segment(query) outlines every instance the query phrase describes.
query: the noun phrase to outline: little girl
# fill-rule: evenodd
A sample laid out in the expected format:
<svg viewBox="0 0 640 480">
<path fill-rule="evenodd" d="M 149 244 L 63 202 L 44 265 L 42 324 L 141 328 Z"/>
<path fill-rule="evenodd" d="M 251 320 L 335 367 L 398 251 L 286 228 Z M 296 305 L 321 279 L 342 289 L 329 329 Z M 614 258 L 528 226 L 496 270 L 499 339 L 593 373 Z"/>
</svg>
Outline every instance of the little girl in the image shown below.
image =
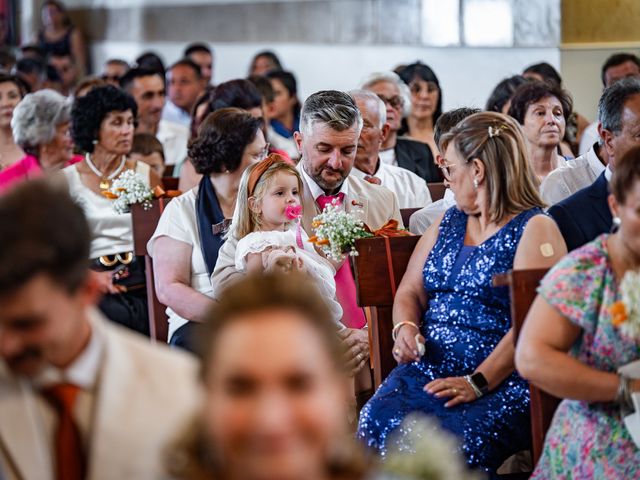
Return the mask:
<svg viewBox="0 0 640 480">
<path fill-rule="evenodd" d="M 244 173 L 240 182 L 235 211 L 228 235 L 239 239 L 235 259 L 236 269 L 241 272 L 257 272 L 275 269 L 290 270 L 295 269 L 304 271 L 316 280 L 321 293 L 328 303 L 336 323 L 340 329 L 345 329 L 340 321 L 342 317 L 342 308 L 336 300 L 335 270 L 329 262 L 316 252 L 298 221 L 301 213 L 301 203 L 302 181 L 298 172 L 294 167 L 288 164 L 277 154 L 272 154 L 262 161 L 248 168 Z"/>
</svg>

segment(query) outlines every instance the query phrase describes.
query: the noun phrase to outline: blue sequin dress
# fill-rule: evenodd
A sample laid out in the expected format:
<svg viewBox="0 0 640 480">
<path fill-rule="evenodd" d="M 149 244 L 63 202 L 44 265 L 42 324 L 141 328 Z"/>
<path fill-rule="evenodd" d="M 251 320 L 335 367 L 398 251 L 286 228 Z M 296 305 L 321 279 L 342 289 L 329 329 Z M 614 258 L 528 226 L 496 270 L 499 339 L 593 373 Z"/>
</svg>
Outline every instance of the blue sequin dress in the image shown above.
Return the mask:
<svg viewBox="0 0 640 480">
<path fill-rule="evenodd" d="M 357 436 L 384 456 L 392 441 L 401 447 L 401 435 L 390 435 L 410 412 L 418 411 L 436 417 L 444 428 L 457 435 L 461 440 L 463 451 L 470 465 L 492 474 L 510 455 L 530 447 L 529 395 L 527 383 L 514 372 L 498 387 L 476 401 L 449 408 L 444 407 L 445 399 L 439 399 L 423 391 L 423 387 L 434 379 L 471 374 L 490 354 L 511 326 L 508 288 L 491 286 L 493 275 L 511 270 L 519 241 L 529 219 L 542 211 L 536 208 L 523 212 L 515 217 L 495 234 L 478 246 L 464 246 L 467 215 L 453 207 L 446 212 L 440 226 L 438 238 L 426 261 L 423 272 L 424 285 L 429 297 L 428 308 L 424 315 L 421 330 L 426 340 L 426 354 L 420 361 L 401 365 L 394 369 L 362 411 Z"/>
</svg>

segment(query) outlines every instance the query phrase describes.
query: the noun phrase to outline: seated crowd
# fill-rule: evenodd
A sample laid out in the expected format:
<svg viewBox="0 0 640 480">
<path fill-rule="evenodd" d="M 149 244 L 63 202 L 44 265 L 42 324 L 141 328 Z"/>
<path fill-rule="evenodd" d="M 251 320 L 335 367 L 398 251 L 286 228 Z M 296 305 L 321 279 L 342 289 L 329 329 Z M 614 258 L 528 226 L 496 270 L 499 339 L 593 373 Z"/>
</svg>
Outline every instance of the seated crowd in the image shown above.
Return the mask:
<svg viewBox="0 0 640 480">
<path fill-rule="evenodd" d="M 213 85 L 214 53 L 205 43 L 188 45 L 182 58 L 167 68 L 153 51 L 141 55 L 132 66 L 118 58 L 106 61 L 102 76 L 79 79 L 87 66 L 74 28 L 65 22 L 63 5 L 48 0 L 40 48 L 26 49 L 14 68 L 0 74 L 0 239 L 0 478 L 283 479 L 400 478 L 387 470 L 396 454 L 411 448 L 406 421 L 418 412 L 454 438 L 448 462 L 463 461 L 467 478 L 500 478 L 506 472 L 538 478 L 634 478 L 640 475 L 640 450 L 622 419 L 638 405 L 640 374 L 618 369 L 640 358 L 640 335 L 633 309 L 619 316 L 624 289 L 640 266 L 640 58 L 616 53 L 602 66 L 603 85 L 595 128 L 577 113 L 557 71 L 544 62 L 499 82 L 483 110 L 468 107 L 443 112 L 443 88 L 432 68 L 420 62 L 369 75 L 349 91 L 322 90 L 299 100 L 296 78 L 272 51 L 259 52 L 251 61 L 247 77 Z M 359 217 L 374 233 L 396 222 L 420 237 L 394 296 L 392 356 L 397 365 L 380 385 L 372 384 L 370 323 L 375 320 L 358 303 L 358 275 L 348 257 L 334 258 L 312 244 L 319 215 L 329 207 Z M 147 257 L 134 254 L 135 216 L 118 202 L 124 179 L 140 182 L 136 189 L 173 191 L 146 246 Z M 494 276 L 521 269 L 548 269 L 517 340 L 511 321 L 511 292 L 493 285 Z M 562 399 L 546 436 L 542 457 L 534 466 L 526 454 L 532 449 L 529 383 Z M 149 339 L 156 314 L 149 306 L 156 298 L 166 311 L 168 348 Z M 28 73 L 44 65 L 60 70 L 58 83 Z M 418 457 L 430 448 L 427 441 L 411 451 Z"/>
</svg>

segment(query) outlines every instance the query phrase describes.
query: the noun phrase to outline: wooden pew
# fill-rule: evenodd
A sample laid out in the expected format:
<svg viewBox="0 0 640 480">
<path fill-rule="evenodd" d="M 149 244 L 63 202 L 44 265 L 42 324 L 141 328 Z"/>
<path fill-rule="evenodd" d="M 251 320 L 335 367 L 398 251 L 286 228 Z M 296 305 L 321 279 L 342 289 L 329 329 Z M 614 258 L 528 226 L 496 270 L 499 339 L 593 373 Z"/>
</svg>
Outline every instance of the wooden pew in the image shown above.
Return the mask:
<svg viewBox="0 0 640 480">
<path fill-rule="evenodd" d="M 541 280 L 547 272 L 547 269 L 532 269 L 530 270 L 513 270 L 505 274 L 495 276 L 493 282 L 495 286 L 508 286 L 510 291 L 512 323 L 514 330 L 514 340 L 517 344 L 518 338 L 529 309 L 537 294 L 536 290 Z M 560 399 L 549 394 L 530 384 L 530 401 L 532 444 L 532 455 L 533 465 L 537 464 L 542 452 L 545 437 Z"/>
<path fill-rule="evenodd" d="M 446 188 L 445 184 L 441 182 L 435 183 L 427 183 L 428 188 L 433 202 L 434 202 L 443 198 Z"/>
<path fill-rule="evenodd" d="M 359 255 L 353 258 L 353 265 L 356 282 L 358 306 L 369 308 L 369 329 L 371 344 L 371 356 L 374 375 L 374 382 L 376 389 L 396 365 L 392 352 L 393 342 L 391 336 L 393 326 L 392 319 L 392 307 L 396 289 L 402 278 L 413 250 L 421 236 L 404 237 L 384 238 L 380 237 L 357 240 L 356 245 Z"/>
<path fill-rule="evenodd" d="M 152 259 L 148 254 L 146 246 L 148 241 L 154 233 L 162 212 L 167 204 L 171 199 L 161 198 L 153 200 L 151 209 L 146 210 L 139 204 L 133 205 L 131 209 L 133 224 L 134 250 L 135 256 L 145 256 L 145 271 L 147 291 L 148 312 L 150 327 L 150 335 L 152 340 L 165 343 L 167 342 L 168 330 L 168 319 L 165 311 L 166 307 L 158 301 L 155 289 L 154 274 Z"/>
<path fill-rule="evenodd" d="M 409 227 L 409 220 L 412 214 L 421 209 L 422 208 L 403 208 L 405 209 L 400 209 L 401 217 L 405 228 L 408 229 Z"/>
</svg>

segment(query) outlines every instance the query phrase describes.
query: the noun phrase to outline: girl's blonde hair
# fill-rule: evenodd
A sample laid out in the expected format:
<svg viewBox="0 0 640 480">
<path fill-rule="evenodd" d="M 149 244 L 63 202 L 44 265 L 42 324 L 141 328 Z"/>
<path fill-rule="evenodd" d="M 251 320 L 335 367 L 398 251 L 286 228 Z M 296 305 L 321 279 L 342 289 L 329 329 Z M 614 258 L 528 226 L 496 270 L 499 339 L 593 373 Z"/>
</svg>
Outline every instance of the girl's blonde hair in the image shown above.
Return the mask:
<svg viewBox="0 0 640 480">
<path fill-rule="evenodd" d="M 520 126 L 511 117 L 495 112 L 481 112 L 470 116 L 462 121 L 448 133 L 443 136 L 441 143 L 445 149 L 451 143 L 467 163 L 475 159 L 481 160 L 485 167 L 486 185 L 489 202 L 489 220 L 499 224 L 507 215 L 514 214 L 536 207 L 544 207 L 545 205 L 539 194 L 539 182 L 531 165 L 525 139 Z"/>
<path fill-rule="evenodd" d="M 276 155 L 269 155 L 266 159 L 251 166 L 246 169 L 243 174 L 240 181 L 236 204 L 231 225 L 227 237 L 233 237 L 239 240 L 260 227 L 261 223 L 261 219 L 259 214 L 251 209 L 249 199 L 253 197 L 256 204 L 261 204 L 264 195 L 271 181 L 276 174 L 280 172 L 285 172 L 295 176 L 297 180 L 299 193 L 302 198 L 303 186 L 301 177 L 298 171 L 290 164 L 280 159 L 274 162 Z M 253 192 L 249 192 L 250 187 L 249 180 L 253 171 L 264 162 L 273 162 L 260 176 L 255 184 Z"/>
</svg>

